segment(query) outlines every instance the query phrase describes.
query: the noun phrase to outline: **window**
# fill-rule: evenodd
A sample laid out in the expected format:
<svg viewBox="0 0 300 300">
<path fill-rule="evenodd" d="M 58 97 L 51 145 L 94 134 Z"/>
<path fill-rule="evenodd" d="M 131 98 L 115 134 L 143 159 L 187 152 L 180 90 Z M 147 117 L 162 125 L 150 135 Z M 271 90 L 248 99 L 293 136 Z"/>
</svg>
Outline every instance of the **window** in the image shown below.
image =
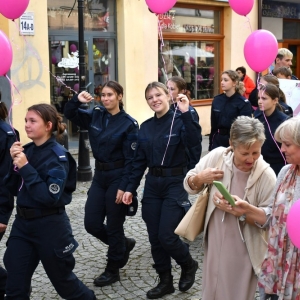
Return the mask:
<svg viewBox="0 0 300 300">
<path fill-rule="evenodd" d="M 115 32 L 114 19 L 115 14 L 114 11 L 114 1 L 104 0 L 90 0 L 84 6 L 84 26 L 85 30 L 101 31 L 106 32 Z M 55 30 L 62 29 L 78 29 L 78 5 L 77 0 L 48 0 L 48 25 L 51 29 Z"/>
<path fill-rule="evenodd" d="M 165 83 L 171 76 L 182 76 L 185 80 L 192 100 L 197 100 L 212 99 L 215 95 L 219 93 L 219 80 L 215 81 L 215 74 L 220 74 L 220 65 L 221 41 L 225 37 L 221 35 L 221 10 L 208 10 L 201 7 L 195 8 L 189 8 L 175 7 L 167 13 L 158 16 L 160 22 L 159 29 L 162 33 L 163 41 L 160 39 L 158 45 L 159 51 L 158 81 Z"/>
</svg>

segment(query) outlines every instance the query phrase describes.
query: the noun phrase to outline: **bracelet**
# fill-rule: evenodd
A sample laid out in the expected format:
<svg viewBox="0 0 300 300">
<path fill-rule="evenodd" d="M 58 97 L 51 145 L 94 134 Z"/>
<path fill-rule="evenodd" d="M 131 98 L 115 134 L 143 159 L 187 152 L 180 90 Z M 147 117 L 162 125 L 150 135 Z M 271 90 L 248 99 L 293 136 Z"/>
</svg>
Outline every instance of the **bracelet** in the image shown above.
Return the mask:
<svg viewBox="0 0 300 300">
<path fill-rule="evenodd" d="M 193 177 L 196 177 L 194 176 L 189 177 L 192 179 L 190 181 L 193 188 L 193 189 L 198 190 L 199 190 L 199 187 L 196 186 L 193 181 Z"/>
</svg>

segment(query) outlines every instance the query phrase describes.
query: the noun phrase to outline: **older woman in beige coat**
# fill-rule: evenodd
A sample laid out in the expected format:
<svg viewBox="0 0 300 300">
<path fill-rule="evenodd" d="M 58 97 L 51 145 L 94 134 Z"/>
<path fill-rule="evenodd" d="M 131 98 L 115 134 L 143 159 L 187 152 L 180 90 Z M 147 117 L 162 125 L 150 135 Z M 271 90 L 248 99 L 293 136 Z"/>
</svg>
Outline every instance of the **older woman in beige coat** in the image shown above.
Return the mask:
<svg viewBox="0 0 300 300">
<path fill-rule="evenodd" d="M 188 193 L 197 194 L 202 190 L 205 184 L 210 184 L 215 180 L 221 181 L 234 197 L 236 206 L 230 206 L 213 185 L 211 190 L 206 215 L 204 233 L 205 249 L 203 279 L 203 291 L 202 300 L 230 300 L 234 299 L 245 300 L 253 300 L 257 285 L 257 277 L 267 248 L 266 237 L 266 232 L 257 226 L 255 209 L 267 210 L 276 180 L 275 173 L 263 159 L 261 155 L 261 147 L 265 139 L 263 124 L 257 120 L 242 115 L 233 123 L 230 132 L 230 148 L 218 147 L 202 158 L 195 168 L 188 172 L 184 181 L 184 186 Z M 221 159 L 221 166 L 216 170 L 216 166 Z"/>
</svg>

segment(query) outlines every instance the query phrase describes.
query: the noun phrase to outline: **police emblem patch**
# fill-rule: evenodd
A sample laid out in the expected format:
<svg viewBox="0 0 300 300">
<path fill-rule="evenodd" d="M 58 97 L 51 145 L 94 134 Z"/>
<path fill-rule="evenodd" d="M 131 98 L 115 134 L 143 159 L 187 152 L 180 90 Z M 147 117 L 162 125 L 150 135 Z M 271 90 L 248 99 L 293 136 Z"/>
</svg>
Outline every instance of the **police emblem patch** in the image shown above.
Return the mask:
<svg viewBox="0 0 300 300">
<path fill-rule="evenodd" d="M 51 185 L 50 183 L 49 190 L 52 194 L 56 194 L 59 193 L 60 189 L 60 186 L 57 184 L 52 183 Z"/>
<path fill-rule="evenodd" d="M 138 143 L 134 142 L 131 144 L 132 151 L 133 150 L 137 149 L 136 148 L 136 144 Z"/>
</svg>

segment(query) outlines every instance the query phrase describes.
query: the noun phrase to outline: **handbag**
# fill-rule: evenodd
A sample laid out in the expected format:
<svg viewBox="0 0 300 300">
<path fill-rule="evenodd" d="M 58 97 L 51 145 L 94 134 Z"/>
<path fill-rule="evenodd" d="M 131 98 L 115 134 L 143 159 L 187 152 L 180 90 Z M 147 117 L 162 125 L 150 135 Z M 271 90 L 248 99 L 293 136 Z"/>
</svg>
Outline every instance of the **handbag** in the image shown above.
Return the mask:
<svg viewBox="0 0 300 300">
<path fill-rule="evenodd" d="M 185 215 L 175 230 L 176 234 L 189 240 L 190 241 L 194 241 L 197 236 L 204 230 L 205 217 L 209 196 L 210 189 L 210 185 L 206 185 L 206 186 L 201 193 L 197 199 Z"/>
<path fill-rule="evenodd" d="M 204 230 L 205 218 L 209 197 L 210 194 L 211 184 L 206 184 L 197 199 L 185 215 L 181 221 L 178 225 L 174 232 L 178 235 L 190 241 L 194 241 L 197 236 Z M 223 159 L 222 154 L 218 161 L 216 168 L 218 168 L 221 164 Z"/>
</svg>

